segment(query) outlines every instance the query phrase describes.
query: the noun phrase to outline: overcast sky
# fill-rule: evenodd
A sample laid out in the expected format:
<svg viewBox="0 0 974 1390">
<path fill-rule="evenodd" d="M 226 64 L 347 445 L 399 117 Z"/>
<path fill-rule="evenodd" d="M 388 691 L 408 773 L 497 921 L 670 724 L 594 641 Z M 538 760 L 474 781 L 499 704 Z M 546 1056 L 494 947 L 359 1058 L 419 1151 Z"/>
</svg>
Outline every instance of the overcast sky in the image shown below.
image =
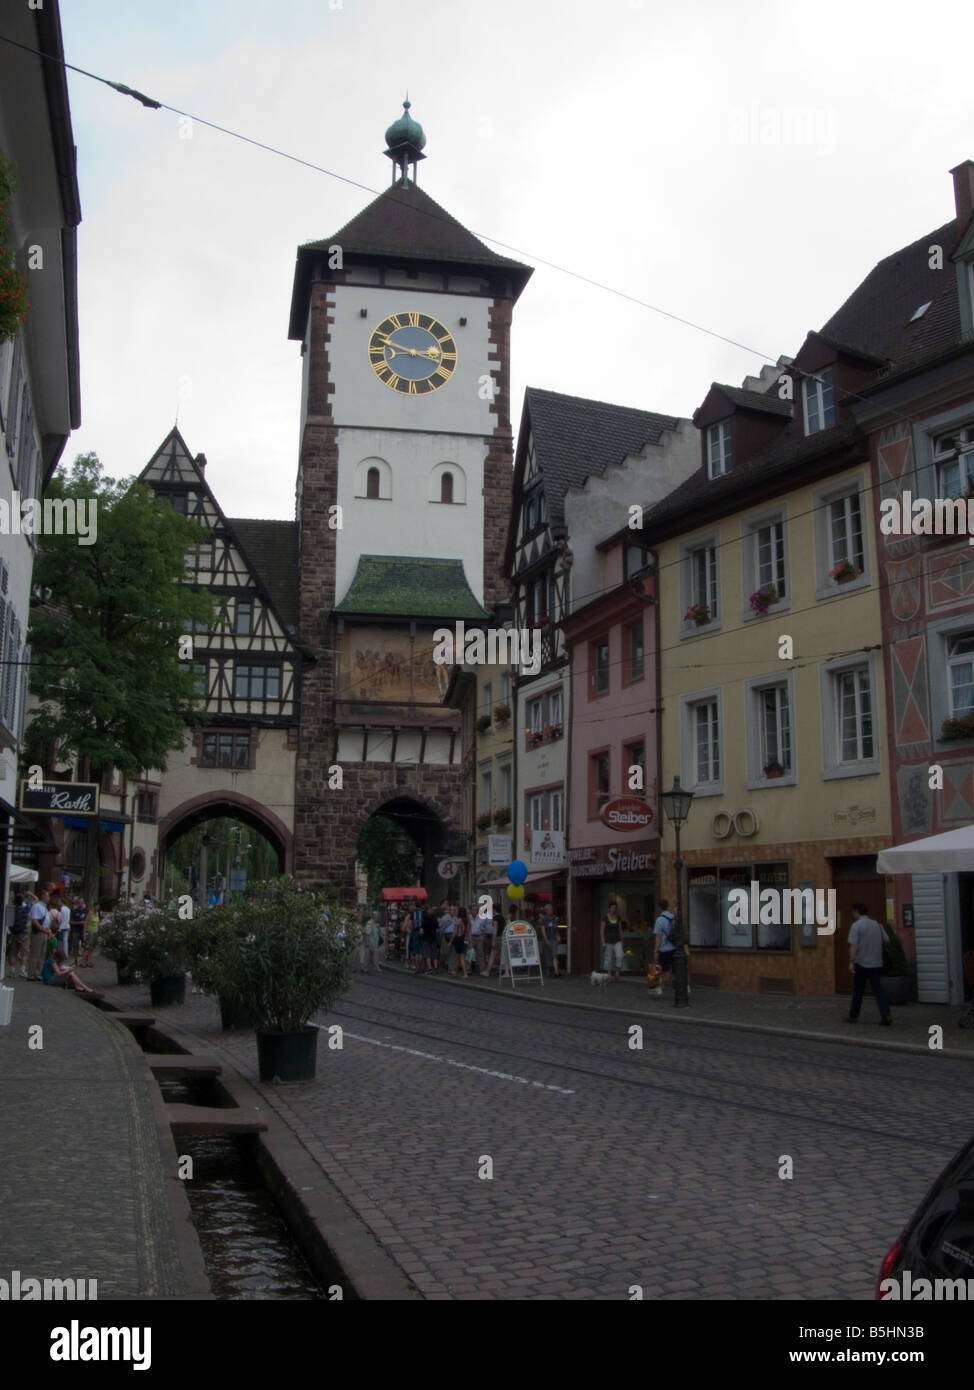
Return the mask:
<svg viewBox="0 0 974 1390">
<path fill-rule="evenodd" d="M 208 455 L 208 479 L 227 515 L 292 518 L 298 441 L 299 347 L 286 336 L 296 246 L 335 231 L 390 183 L 383 131 L 398 116 L 406 88 L 428 138 L 420 185 L 474 233 L 537 267 L 515 313 L 512 341 L 514 429 L 528 384 L 673 414 L 692 414 L 713 380 L 738 384 L 766 359 L 796 352 L 807 330 L 821 325 L 879 259 L 953 217 L 951 167 L 974 154 L 969 80 L 972 25 L 968 0 L 946 0 L 927 10 L 869 0 L 735 4 L 623 0 L 146 0 L 60 0 L 66 60 L 368 186 L 367 192 L 200 126 L 185 140 L 177 115 L 147 109 L 89 78 L 68 74 L 83 216 L 80 230 L 80 319 L 83 423 L 64 456 L 93 449 L 115 477 L 140 471 L 177 418 L 190 450 Z M 757 349 L 749 354 L 620 297 L 617 290 Z M 604 290 L 540 264 L 542 258 L 610 288 Z"/>
</svg>

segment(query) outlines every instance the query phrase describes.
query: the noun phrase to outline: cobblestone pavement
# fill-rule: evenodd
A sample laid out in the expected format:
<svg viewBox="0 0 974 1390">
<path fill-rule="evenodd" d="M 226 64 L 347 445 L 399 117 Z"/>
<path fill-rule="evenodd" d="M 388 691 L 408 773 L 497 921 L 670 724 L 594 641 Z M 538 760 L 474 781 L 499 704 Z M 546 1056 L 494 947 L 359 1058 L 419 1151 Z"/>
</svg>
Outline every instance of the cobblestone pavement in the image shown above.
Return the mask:
<svg viewBox="0 0 974 1390">
<path fill-rule="evenodd" d="M 0 1277 L 9 1281 L 15 1269 L 23 1278 L 97 1280 L 97 1299 L 197 1297 L 202 1291 L 187 1284 L 179 1258 L 163 1168 L 152 1104 L 153 1082 L 139 1054 L 106 1015 L 84 1000 L 39 983 L 6 980 L 16 987 L 11 1025 L 0 1028 L 0 1164 L 7 1180 L 0 1210 Z"/>
<path fill-rule="evenodd" d="M 627 1299 L 636 1284 L 648 1299 L 871 1299 L 881 1258 L 932 1180 L 970 1132 L 972 1070 L 966 1060 L 887 1048 L 842 1047 L 816 1039 L 686 1025 L 683 1019 L 644 1018 L 645 998 L 628 985 L 597 992 L 617 1001 L 610 1011 L 555 1007 L 462 982 L 420 979 L 390 971 L 357 980 L 350 993 L 317 1021 L 344 1029 L 343 1050 L 330 1050 L 322 1033 L 317 1080 L 304 1086 L 259 1088 L 424 1297 L 434 1299 Z M 220 1034 L 216 1002 L 188 992 L 186 1005 L 152 1012 L 194 1035 L 257 1085 L 253 1034 Z M 147 991 L 137 986 L 111 991 L 125 1007 L 148 1006 Z M 643 1048 L 630 1048 L 630 1025 L 643 1019 Z M 794 1176 L 781 1178 L 789 1158 Z"/>
</svg>

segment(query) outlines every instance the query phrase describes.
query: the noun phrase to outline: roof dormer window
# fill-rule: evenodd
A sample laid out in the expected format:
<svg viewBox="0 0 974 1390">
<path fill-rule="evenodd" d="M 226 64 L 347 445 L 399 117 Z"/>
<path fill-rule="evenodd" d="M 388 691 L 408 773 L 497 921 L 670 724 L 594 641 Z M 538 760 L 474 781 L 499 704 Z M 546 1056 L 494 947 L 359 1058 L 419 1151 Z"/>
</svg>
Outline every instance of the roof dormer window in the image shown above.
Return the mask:
<svg viewBox="0 0 974 1390">
<path fill-rule="evenodd" d="M 832 426 L 836 423 L 834 396 L 833 372 L 830 366 L 816 375 L 807 377 L 803 383 L 803 393 L 805 434 L 809 435 Z"/>
<path fill-rule="evenodd" d="M 730 471 L 732 463 L 732 445 L 731 420 L 726 420 L 710 427 L 708 431 L 708 454 L 709 476 L 712 480 Z"/>
</svg>

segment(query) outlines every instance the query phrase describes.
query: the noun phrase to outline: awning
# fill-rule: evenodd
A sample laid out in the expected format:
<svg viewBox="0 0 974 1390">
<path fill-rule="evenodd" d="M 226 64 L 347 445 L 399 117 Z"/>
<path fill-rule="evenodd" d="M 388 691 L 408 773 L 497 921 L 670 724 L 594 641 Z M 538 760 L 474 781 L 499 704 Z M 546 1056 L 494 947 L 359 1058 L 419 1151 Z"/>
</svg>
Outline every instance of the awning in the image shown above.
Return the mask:
<svg viewBox="0 0 974 1390">
<path fill-rule="evenodd" d="M 383 902 L 397 902 L 412 898 L 422 902 L 427 901 L 427 890 L 422 887 L 411 887 L 407 888 L 384 888 L 380 891 Z"/>
<path fill-rule="evenodd" d="M 124 826 L 132 823 L 132 818 L 128 813 L 118 812 L 107 812 L 99 820 L 99 830 L 104 832 L 115 833 L 121 832 Z M 67 815 L 63 817 L 64 825 L 69 828 L 86 829 L 91 818 Z"/>
<path fill-rule="evenodd" d="M 16 883 L 29 883 L 36 882 L 39 876 L 38 871 L 27 867 L 11 863 L 9 869 L 9 881 L 11 884 Z"/>
<path fill-rule="evenodd" d="M 974 872 L 974 824 L 884 850 L 877 855 L 877 872 L 882 874 Z"/>
<path fill-rule="evenodd" d="M 2 806 L 0 810 L 0 850 L 9 844 L 14 854 L 18 853 L 18 847 L 43 852 L 56 852 L 57 848 L 46 827 L 42 828 L 32 821 L 17 808 Z M 6 821 L 9 815 L 11 825 Z"/>
<path fill-rule="evenodd" d="M 558 868 L 547 871 L 530 872 L 524 882 L 526 884 L 554 879 L 566 874 L 566 868 Z M 505 876 L 494 880 L 488 880 L 476 886 L 480 887 L 507 887 L 511 881 Z"/>
</svg>

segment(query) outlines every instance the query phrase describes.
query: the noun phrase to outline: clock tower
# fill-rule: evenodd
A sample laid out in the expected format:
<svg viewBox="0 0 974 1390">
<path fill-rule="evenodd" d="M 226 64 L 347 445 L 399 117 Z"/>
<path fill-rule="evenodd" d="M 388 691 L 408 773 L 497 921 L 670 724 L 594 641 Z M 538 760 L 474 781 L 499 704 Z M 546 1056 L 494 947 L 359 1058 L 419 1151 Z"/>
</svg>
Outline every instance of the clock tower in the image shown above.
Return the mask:
<svg viewBox="0 0 974 1390">
<path fill-rule="evenodd" d="M 513 306 L 531 274 L 530 268 L 490 250 L 417 186 L 416 171 L 426 140 L 406 101 L 403 114 L 385 133 L 394 176 L 390 188 L 331 237 L 298 248 L 289 335 L 300 342 L 303 366 L 297 499 L 300 637 L 312 660 L 303 676 L 295 790 L 295 873 L 305 881 L 329 884 L 352 896 L 357 836 L 370 815 L 380 812 L 396 821 L 415 848 L 417 873 L 433 897 L 446 891 L 435 875 L 436 857 L 460 854 L 460 733 L 457 716 L 442 700 L 450 673 L 433 661 L 434 629 L 486 620 L 491 609 L 509 595 L 501 564 L 511 501 L 513 445 L 510 417 L 509 342 Z"/>
</svg>

